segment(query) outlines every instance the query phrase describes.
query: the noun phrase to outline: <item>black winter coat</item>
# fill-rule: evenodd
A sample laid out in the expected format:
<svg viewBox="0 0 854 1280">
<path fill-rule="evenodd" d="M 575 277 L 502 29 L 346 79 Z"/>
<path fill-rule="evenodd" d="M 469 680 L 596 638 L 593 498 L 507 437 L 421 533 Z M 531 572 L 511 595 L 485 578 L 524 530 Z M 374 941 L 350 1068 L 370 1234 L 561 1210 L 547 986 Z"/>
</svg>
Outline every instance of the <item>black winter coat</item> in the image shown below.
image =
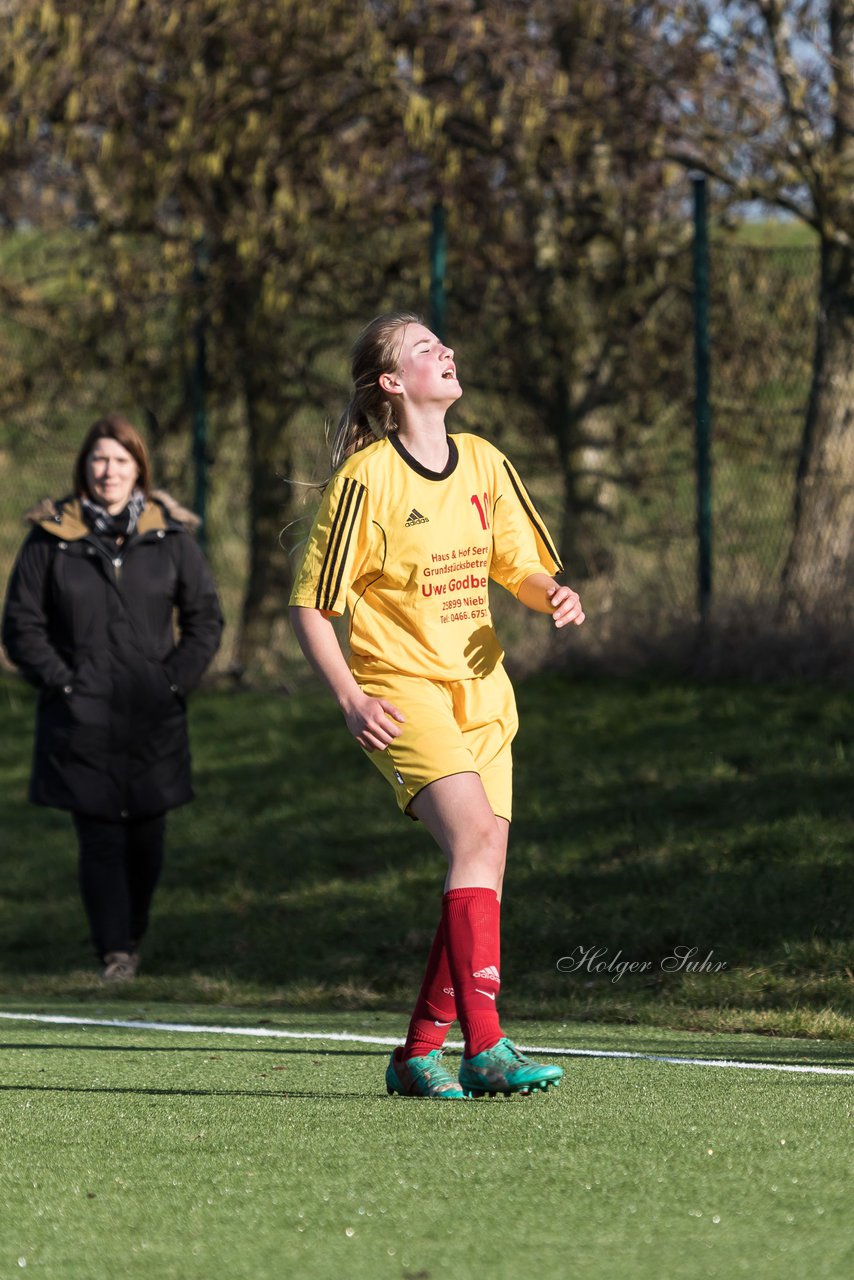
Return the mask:
<svg viewBox="0 0 854 1280">
<path fill-rule="evenodd" d="M 185 701 L 218 648 L 223 621 L 210 569 L 195 540 L 178 515 L 195 522 L 163 493 L 148 500 L 134 533 L 120 547 L 89 531 L 76 498 L 44 503 L 27 517 L 34 526 L 20 553 L 11 577 L 3 618 L 2 637 L 8 656 L 39 692 L 30 799 L 37 804 L 72 810 L 107 820 L 151 816 L 190 801 L 192 793 Z M 177 642 L 172 623 L 176 610 L 180 637 Z"/>
</svg>

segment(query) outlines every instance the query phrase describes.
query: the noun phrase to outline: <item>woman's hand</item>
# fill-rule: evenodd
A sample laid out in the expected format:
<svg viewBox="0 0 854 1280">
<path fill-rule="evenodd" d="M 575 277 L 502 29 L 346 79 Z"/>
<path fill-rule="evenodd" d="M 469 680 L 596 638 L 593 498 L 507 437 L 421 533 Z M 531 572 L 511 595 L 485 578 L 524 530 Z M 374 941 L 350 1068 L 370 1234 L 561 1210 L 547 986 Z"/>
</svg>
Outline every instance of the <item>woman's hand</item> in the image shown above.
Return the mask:
<svg viewBox="0 0 854 1280">
<path fill-rule="evenodd" d="M 289 613 L 294 631 L 306 656 L 333 694 L 344 716 L 348 728 L 360 746 L 367 751 L 383 750 L 402 732 L 398 725 L 405 722 L 404 714 L 386 699 L 372 697 L 362 692 L 343 656 L 332 623 L 316 608 L 297 606 L 291 606 Z"/>
<path fill-rule="evenodd" d="M 359 691 L 358 695 L 341 707 L 348 728 L 360 746 L 367 751 L 384 750 L 403 731 L 397 726 L 405 722 L 405 716 L 388 699 L 372 697 Z"/>
<path fill-rule="evenodd" d="M 560 629 L 570 623 L 579 626 L 584 622 L 585 617 L 578 594 L 568 586 L 557 583 L 552 576 L 539 572 L 531 575 L 523 581 L 518 590 L 518 599 L 528 608 L 551 615 L 555 626 Z"/>
<path fill-rule="evenodd" d="M 554 584 L 545 591 L 552 609 L 552 619 L 555 626 L 559 628 L 571 623 L 578 626 L 584 622 L 585 618 L 579 595 L 569 587 L 565 585 Z"/>
</svg>

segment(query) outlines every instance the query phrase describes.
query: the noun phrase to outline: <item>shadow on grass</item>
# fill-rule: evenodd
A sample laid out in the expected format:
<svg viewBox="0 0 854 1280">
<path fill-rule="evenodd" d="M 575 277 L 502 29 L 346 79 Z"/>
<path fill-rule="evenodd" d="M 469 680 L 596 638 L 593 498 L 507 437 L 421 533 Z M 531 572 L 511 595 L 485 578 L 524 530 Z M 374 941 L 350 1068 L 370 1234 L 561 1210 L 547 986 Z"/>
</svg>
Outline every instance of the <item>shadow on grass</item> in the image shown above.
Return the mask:
<svg viewBox="0 0 854 1280">
<path fill-rule="evenodd" d="M 578 1057 L 600 1059 L 704 1062 L 715 1063 L 726 1060 L 761 1065 L 829 1066 L 854 1069 L 854 1053 L 850 1044 L 825 1044 L 796 1049 L 781 1045 L 779 1052 L 765 1054 L 731 1043 L 724 1050 L 718 1042 L 706 1052 L 694 1045 L 683 1051 L 656 1037 L 644 1047 L 634 1035 L 631 1047 L 624 1050 L 588 1048 L 561 1052 L 554 1045 L 558 1059 Z M 201 1054 L 213 1062 L 227 1054 L 259 1056 L 307 1057 L 318 1060 L 337 1057 L 376 1058 L 384 1062 L 388 1059 L 388 1048 L 341 1049 L 316 1046 L 310 1049 L 275 1047 L 224 1048 L 210 1043 L 198 1046 L 140 1045 L 107 1045 L 53 1042 L 0 1042 L 0 1051 L 46 1051 L 63 1054 L 82 1052 L 89 1053 L 136 1054 L 162 1053 L 172 1055 Z M 461 1051 L 450 1050 L 452 1059 Z"/>
<path fill-rule="evenodd" d="M 367 1046 L 363 1049 L 348 1049 L 272 1047 L 264 1048 L 250 1045 L 244 1048 L 214 1046 L 209 1043 L 197 1046 L 142 1045 L 107 1045 L 55 1042 L 8 1042 L 0 1044 L 0 1050 L 44 1050 L 64 1052 L 105 1052 L 122 1054 L 129 1053 L 200 1053 L 212 1060 L 226 1054 L 248 1054 L 281 1055 L 299 1057 L 380 1057 L 385 1061 L 388 1057 L 388 1048 L 378 1049 Z"/>
<path fill-rule="evenodd" d="M 556 973 L 557 960 L 581 946 L 650 965 L 644 975 L 628 975 L 617 989 L 626 1001 L 684 994 L 683 974 L 664 974 L 660 964 L 680 946 L 725 964 L 718 989 L 705 982 L 703 1001 L 781 1008 L 794 998 L 807 1007 L 854 1007 L 854 982 L 846 983 L 844 957 L 851 935 L 854 876 L 848 854 L 850 705 L 834 691 L 563 679 L 549 675 L 519 689 L 523 726 L 517 745 L 516 805 L 503 914 L 503 956 L 508 988 L 560 1000 L 562 992 L 609 989 L 609 975 Z M 170 816 L 167 865 L 143 954 L 143 972 L 170 981 L 258 984 L 276 999 L 303 1007 L 394 1001 L 416 988 L 438 918 L 444 861 L 422 829 L 398 814 L 383 782 L 343 731 L 335 708 L 311 694 L 293 700 L 222 694 L 202 696 L 193 709 L 197 801 Z M 31 705 L 19 696 L 0 755 L 0 774 L 14 780 L 0 803 L 0 822 L 13 848 L 5 870 L 0 932 L 7 990 L 21 977 L 47 977 L 78 968 L 87 953 L 69 817 L 25 806 L 20 742 L 31 732 Z"/>
<path fill-rule="evenodd" d="M 11 1093 L 15 1092 L 78 1095 L 120 1095 L 165 1097 L 242 1098 L 286 1101 L 292 1099 L 309 1099 L 322 1102 L 334 1102 L 344 1099 L 363 1102 L 376 1096 L 375 1092 L 367 1091 L 360 1093 L 327 1089 L 322 1092 L 289 1090 L 274 1091 L 266 1090 L 202 1089 L 178 1089 L 114 1086 L 107 1087 L 93 1086 L 55 1086 L 22 1084 L 18 1085 L 0 1084 L 0 1092 Z"/>
</svg>

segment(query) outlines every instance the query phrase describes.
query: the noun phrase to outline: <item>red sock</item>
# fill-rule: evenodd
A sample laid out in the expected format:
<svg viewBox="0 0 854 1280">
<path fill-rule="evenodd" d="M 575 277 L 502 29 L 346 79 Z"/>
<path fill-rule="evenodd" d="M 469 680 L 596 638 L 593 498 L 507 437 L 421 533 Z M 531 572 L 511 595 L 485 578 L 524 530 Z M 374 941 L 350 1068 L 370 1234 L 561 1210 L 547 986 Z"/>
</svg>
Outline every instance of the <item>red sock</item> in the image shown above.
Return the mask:
<svg viewBox="0 0 854 1280">
<path fill-rule="evenodd" d="M 442 1046 L 450 1026 L 456 1018 L 456 1002 L 445 943 L 444 921 L 440 919 L 428 960 L 423 981 L 412 1017 L 403 1051 L 404 1059 L 424 1055 Z"/>
<path fill-rule="evenodd" d="M 479 887 L 451 890 L 443 897 L 443 917 L 446 945 L 459 1016 L 466 1045 L 465 1055 L 472 1057 L 495 1044 L 502 1036 L 496 1004 L 500 983 L 500 905 L 495 890 Z"/>
</svg>

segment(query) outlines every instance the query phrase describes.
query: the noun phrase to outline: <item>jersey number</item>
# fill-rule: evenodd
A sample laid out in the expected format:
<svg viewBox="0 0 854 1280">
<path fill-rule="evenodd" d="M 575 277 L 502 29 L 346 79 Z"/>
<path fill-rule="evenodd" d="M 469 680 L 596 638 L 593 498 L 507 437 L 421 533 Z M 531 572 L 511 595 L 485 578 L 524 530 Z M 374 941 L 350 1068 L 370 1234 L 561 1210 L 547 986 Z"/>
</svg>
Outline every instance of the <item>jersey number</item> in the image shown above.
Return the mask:
<svg viewBox="0 0 854 1280">
<path fill-rule="evenodd" d="M 483 505 L 480 499 L 477 495 L 471 495 L 471 503 L 476 507 L 481 523 L 483 529 L 486 530 L 489 526 L 489 506 L 487 494 L 484 491 L 483 498 Z"/>
</svg>

